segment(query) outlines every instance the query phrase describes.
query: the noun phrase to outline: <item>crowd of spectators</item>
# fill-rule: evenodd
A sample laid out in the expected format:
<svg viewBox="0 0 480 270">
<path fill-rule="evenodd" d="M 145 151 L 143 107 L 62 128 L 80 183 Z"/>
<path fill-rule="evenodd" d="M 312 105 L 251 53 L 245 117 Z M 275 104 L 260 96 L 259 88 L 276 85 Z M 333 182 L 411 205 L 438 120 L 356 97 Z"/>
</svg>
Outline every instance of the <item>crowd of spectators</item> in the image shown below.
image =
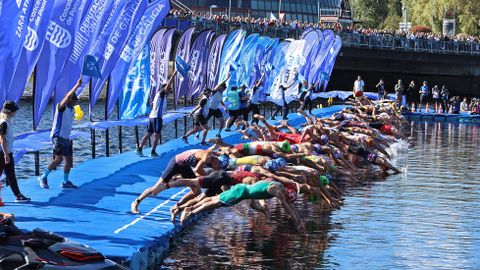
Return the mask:
<svg viewBox="0 0 480 270">
<path fill-rule="evenodd" d="M 419 31 L 409 32 L 367 28 L 359 27 L 354 27 L 344 26 L 339 23 L 302 22 L 298 20 L 276 20 L 268 18 L 255 18 L 247 16 L 233 16 L 230 21 L 226 14 L 211 14 L 208 12 L 202 12 L 196 11 L 190 12 L 186 12 L 179 10 L 172 9 L 168 17 L 186 20 L 191 20 L 195 22 L 209 22 L 222 23 L 243 24 L 247 24 L 259 27 L 277 27 L 293 29 L 304 29 L 311 28 L 330 29 L 337 32 L 360 34 L 366 36 L 391 37 L 406 38 L 410 40 L 420 40 L 447 41 L 470 42 L 480 43 L 480 36 L 471 36 L 463 34 L 455 35 L 446 35 L 433 33 L 427 29 L 424 31 Z"/>
</svg>

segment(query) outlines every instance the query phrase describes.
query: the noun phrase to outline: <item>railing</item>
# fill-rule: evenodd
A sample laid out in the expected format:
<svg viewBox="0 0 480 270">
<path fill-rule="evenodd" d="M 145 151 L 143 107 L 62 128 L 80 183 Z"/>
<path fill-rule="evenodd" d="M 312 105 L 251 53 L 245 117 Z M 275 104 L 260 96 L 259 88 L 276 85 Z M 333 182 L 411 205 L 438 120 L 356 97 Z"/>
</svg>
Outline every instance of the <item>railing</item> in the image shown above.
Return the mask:
<svg viewBox="0 0 480 270">
<path fill-rule="evenodd" d="M 480 55 L 480 42 L 448 41 L 440 41 L 428 39 L 413 39 L 388 35 L 371 36 L 357 33 L 350 33 L 342 32 L 338 34 L 342 37 L 343 46 L 350 47 L 357 47 L 381 49 L 401 50 L 408 51 L 424 52 L 440 54 L 457 54 Z"/>
<path fill-rule="evenodd" d="M 399 50 L 431 53 L 440 54 L 453 54 L 480 55 L 480 42 L 446 41 L 440 41 L 428 39 L 412 39 L 404 37 L 400 37 L 391 35 L 382 35 L 374 36 L 357 33 L 341 32 L 337 32 L 341 37 L 343 42 L 343 46 L 348 47 L 354 47 L 378 49 L 393 50 Z M 304 29 L 290 26 L 274 26 L 246 23 L 239 23 L 219 22 L 207 20 L 195 19 L 191 19 L 191 25 L 196 26 L 198 30 L 211 29 L 218 33 L 226 33 L 239 28 L 243 29 L 248 33 L 259 33 L 266 36 L 277 37 L 282 39 L 289 38 L 293 38 L 298 39 L 301 35 Z M 185 24 L 186 20 L 182 20 L 170 18 L 166 20 L 170 26 L 176 25 L 174 20 L 178 20 L 179 30 L 184 30 L 186 26 L 180 27 L 181 23 Z"/>
</svg>

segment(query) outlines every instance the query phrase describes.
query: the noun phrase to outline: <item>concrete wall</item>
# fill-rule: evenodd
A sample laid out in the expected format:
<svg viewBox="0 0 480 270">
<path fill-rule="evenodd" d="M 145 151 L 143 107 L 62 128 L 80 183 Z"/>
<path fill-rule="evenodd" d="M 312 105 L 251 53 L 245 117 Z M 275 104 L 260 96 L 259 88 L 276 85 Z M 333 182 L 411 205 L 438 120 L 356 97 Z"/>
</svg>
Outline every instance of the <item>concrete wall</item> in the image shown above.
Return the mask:
<svg viewBox="0 0 480 270">
<path fill-rule="evenodd" d="M 406 86 L 412 80 L 416 81 L 417 87 L 421 84 L 423 80 L 427 80 L 432 87 L 435 84 L 442 85 L 446 85 L 452 93 L 459 95 L 480 96 L 480 56 L 451 55 L 435 54 L 415 52 L 409 52 L 393 50 L 381 50 L 345 47 L 340 51 L 328 88 L 329 90 L 351 90 L 353 86 L 354 81 L 358 75 L 361 75 L 366 84 L 366 91 L 373 91 L 380 78 L 384 79 L 388 91 L 393 93 L 393 85 L 401 78 Z"/>
</svg>

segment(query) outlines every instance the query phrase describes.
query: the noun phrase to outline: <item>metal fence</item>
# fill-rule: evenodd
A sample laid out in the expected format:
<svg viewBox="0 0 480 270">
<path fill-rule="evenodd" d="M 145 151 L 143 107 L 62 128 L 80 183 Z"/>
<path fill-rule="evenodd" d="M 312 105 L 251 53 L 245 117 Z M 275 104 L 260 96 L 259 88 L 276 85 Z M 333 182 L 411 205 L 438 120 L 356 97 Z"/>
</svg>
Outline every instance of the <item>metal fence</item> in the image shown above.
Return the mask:
<svg viewBox="0 0 480 270">
<path fill-rule="evenodd" d="M 480 55 L 480 42 L 440 41 L 428 39 L 413 39 L 389 35 L 367 35 L 358 33 L 338 32 L 337 34 L 341 36 L 344 47 L 355 47 L 390 50 L 399 50 L 431 53 L 440 54 L 453 54 Z M 273 26 L 245 23 L 237 23 L 219 22 L 207 20 L 182 20 L 171 18 L 167 20 L 169 26 L 176 26 L 180 30 L 184 30 L 191 25 L 197 27 L 198 30 L 211 29 L 218 33 L 226 33 L 236 29 L 243 29 L 248 33 L 258 33 L 262 35 L 280 38 L 282 39 L 289 38 L 298 39 L 304 30 L 300 28 L 295 28 L 291 26 Z"/>
</svg>

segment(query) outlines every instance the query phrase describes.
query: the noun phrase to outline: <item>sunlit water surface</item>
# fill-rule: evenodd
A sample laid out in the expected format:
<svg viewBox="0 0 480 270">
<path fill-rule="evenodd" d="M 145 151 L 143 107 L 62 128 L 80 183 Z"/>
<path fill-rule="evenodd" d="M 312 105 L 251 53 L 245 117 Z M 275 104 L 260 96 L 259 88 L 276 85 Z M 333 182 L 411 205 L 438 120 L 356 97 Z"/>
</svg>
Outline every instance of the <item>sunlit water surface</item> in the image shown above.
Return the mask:
<svg viewBox="0 0 480 270">
<path fill-rule="evenodd" d="M 413 128 L 406 131 L 412 135 L 415 145 L 406 151 L 400 146 L 394 148 L 395 156 L 393 162 L 403 170 L 402 174 L 390 176 L 381 181 L 370 182 L 347 188 L 344 206 L 339 210 L 328 212 L 319 205 L 313 205 L 301 198 L 294 204 L 307 224 L 307 235 L 298 234 L 279 206 L 272 207 L 272 221 L 266 220 L 264 216 L 253 211 L 244 203 L 232 208 L 219 209 L 201 219 L 176 242 L 170 254 L 158 268 L 167 269 L 333 269 L 480 269 L 480 192 L 479 188 L 480 168 L 479 126 L 454 123 L 437 123 L 413 122 Z"/>
</svg>

